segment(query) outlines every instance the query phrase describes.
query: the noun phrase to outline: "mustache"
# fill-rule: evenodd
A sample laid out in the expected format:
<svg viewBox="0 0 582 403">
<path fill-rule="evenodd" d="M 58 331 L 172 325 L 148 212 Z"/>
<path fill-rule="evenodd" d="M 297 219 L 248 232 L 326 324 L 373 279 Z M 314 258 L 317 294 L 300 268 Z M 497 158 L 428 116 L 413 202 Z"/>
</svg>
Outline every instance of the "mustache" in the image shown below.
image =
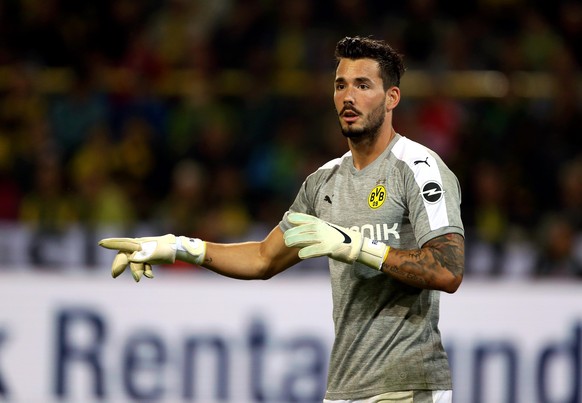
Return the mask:
<svg viewBox="0 0 582 403">
<path fill-rule="evenodd" d="M 351 111 L 357 114 L 357 115 L 361 115 L 360 111 L 355 108 L 354 107 L 350 105 L 346 105 L 341 109 L 339 114 L 340 116 L 344 114 L 347 111 Z"/>
</svg>

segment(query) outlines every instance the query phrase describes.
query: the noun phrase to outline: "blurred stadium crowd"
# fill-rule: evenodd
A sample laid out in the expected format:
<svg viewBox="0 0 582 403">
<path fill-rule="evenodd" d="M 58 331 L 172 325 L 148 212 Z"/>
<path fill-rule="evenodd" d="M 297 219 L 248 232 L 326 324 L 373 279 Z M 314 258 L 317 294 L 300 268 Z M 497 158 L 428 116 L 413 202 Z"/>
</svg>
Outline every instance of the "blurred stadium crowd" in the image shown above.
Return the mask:
<svg viewBox="0 0 582 403">
<path fill-rule="evenodd" d="M 467 233 L 467 276 L 515 278 L 582 277 L 582 116 L 581 79 L 582 53 L 582 2 L 574 1 L 480 0 L 456 4 L 427 0 L 401 2 L 342 0 L 0 0 L 0 269 L 22 263 L 45 269 L 62 267 L 62 253 L 83 250 L 79 263 L 82 267 L 97 267 L 96 241 L 104 232 L 119 236 L 176 233 L 221 241 L 259 239 L 279 221 L 307 174 L 347 150 L 332 107 L 333 52 L 336 41 L 349 34 L 385 38 L 404 55 L 409 70 L 403 82 L 403 99 L 395 115 L 395 127 L 401 134 L 434 148 L 458 175 L 463 191 L 463 215 Z M 491 74 L 501 79 L 491 92 L 473 90 L 472 83 L 459 80 L 463 72 L 478 72 L 473 81 L 482 85 Z"/>
</svg>

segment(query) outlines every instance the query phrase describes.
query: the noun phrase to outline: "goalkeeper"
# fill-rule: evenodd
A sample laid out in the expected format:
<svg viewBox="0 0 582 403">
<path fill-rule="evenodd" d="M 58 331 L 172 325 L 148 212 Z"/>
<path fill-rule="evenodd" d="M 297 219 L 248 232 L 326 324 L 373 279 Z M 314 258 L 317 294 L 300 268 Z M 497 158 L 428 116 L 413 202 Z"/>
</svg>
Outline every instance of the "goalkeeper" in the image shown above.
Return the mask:
<svg viewBox="0 0 582 403">
<path fill-rule="evenodd" d="M 337 43 L 334 101 L 342 133 L 347 139 L 350 152 L 327 163 L 306 178 L 295 200 L 278 225 L 260 242 L 221 244 L 169 234 L 164 236 L 143 238 L 111 238 L 100 241 L 101 246 L 119 251 L 113 263 L 112 272 L 115 278 L 129 266 L 136 282 L 143 276 L 152 277 L 152 265 L 172 263 L 177 259 L 199 265 L 226 276 L 242 279 L 264 279 L 272 277 L 304 259 L 328 255 L 332 287 L 335 339 L 331 354 L 325 402 L 366 402 L 449 403 L 453 400 L 450 370 L 438 327 L 440 291 L 455 293 L 461 282 L 464 270 L 464 231 L 460 216 L 460 189 L 457 179 L 435 152 L 395 132 L 393 125 L 393 113 L 400 100 L 400 79 L 405 70 L 401 56 L 383 41 L 357 37 L 346 37 Z"/>
</svg>

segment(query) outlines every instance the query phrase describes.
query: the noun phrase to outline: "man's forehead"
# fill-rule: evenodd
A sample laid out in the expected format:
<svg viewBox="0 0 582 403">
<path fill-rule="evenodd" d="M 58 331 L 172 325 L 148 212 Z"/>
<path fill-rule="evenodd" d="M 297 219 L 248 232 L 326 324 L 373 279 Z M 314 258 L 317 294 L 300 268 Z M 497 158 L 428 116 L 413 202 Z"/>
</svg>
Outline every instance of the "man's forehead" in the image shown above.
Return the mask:
<svg viewBox="0 0 582 403">
<path fill-rule="evenodd" d="M 342 58 L 339 63 L 336 70 L 336 80 L 352 80 L 358 78 L 363 78 L 376 79 L 381 78 L 379 66 L 378 62 L 376 60 L 367 58 L 357 59 Z"/>
</svg>

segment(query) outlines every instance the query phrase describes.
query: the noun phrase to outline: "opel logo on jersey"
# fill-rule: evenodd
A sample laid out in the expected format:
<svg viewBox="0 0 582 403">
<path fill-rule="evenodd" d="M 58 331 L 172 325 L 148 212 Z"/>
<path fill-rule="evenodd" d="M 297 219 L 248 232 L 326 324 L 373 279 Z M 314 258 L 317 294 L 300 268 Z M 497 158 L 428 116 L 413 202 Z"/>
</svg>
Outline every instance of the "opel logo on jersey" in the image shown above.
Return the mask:
<svg viewBox="0 0 582 403">
<path fill-rule="evenodd" d="M 386 188 L 382 185 L 377 185 L 371 192 L 369 195 L 368 200 L 369 207 L 373 209 L 376 209 L 383 205 L 383 204 L 386 199 L 387 195 Z"/>
<path fill-rule="evenodd" d="M 429 181 L 423 185 L 421 193 L 423 198 L 429 203 L 435 203 L 439 201 L 442 197 L 444 191 L 439 183 L 433 181 Z"/>
</svg>

